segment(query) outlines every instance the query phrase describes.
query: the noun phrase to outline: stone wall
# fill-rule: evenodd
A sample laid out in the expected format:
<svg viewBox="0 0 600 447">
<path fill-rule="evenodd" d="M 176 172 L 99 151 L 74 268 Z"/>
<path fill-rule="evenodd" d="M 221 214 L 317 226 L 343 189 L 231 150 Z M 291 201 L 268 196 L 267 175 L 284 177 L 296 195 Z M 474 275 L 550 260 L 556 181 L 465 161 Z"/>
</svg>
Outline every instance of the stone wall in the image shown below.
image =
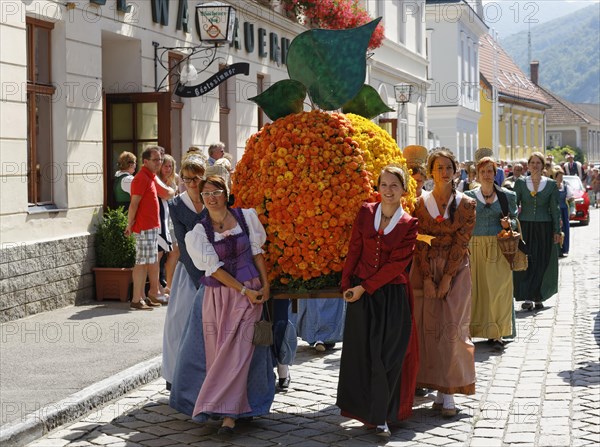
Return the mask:
<svg viewBox="0 0 600 447">
<path fill-rule="evenodd" d="M 93 234 L 75 237 L 38 243 L 4 244 L 0 249 L 0 323 L 21 318 L 38 313 L 93 300 L 94 296 L 94 283 L 92 270 L 95 260 L 93 241 Z"/>
</svg>

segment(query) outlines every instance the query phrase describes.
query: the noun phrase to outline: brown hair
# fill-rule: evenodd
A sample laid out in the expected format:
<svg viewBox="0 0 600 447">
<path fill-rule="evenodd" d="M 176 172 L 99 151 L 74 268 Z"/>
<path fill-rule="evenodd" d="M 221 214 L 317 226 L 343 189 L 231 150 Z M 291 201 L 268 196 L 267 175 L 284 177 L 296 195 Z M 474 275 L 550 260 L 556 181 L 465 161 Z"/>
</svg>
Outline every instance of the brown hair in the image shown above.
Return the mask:
<svg viewBox="0 0 600 447">
<path fill-rule="evenodd" d="M 454 173 L 458 172 L 458 164 L 455 156 L 451 150 L 442 146 L 441 148 L 434 149 L 431 153 L 428 158 L 427 165 L 427 171 L 430 176 L 432 172 L 434 163 L 437 158 L 442 157 L 449 159 L 453 165 Z"/>
<path fill-rule="evenodd" d="M 157 152 L 161 155 L 161 159 L 164 154 L 164 148 L 161 147 L 156 145 L 152 145 L 145 148 L 142 153 L 142 160 L 150 160 L 153 152 Z"/>
<path fill-rule="evenodd" d="M 529 163 L 530 163 L 532 158 L 535 157 L 537 157 L 541 162 L 543 167 L 546 164 L 546 160 L 544 156 L 545 155 L 538 151 L 534 151 L 529 157 L 527 161 Z"/>
<path fill-rule="evenodd" d="M 407 168 L 411 170 L 411 175 L 421 174 L 425 180 L 427 177 L 427 172 L 426 168 L 424 164 L 409 164 Z"/>
<path fill-rule="evenodd" d="M 458 169 L 458 164 L 455 156 L 451 150 L 447 148 L 443 147 L 442 148 L 434 149 L 429 156 L 427 163 L 428 174 L 431 175 L 435 161 L 436 160 L 441 157 L 449 159 L 452 162 L 454 175 Z M 450 221 L 454 224 L 454 215 L 457 207 L 456 202 L 456 186 L 454 181 L 451 181 L 452 192 L 450 204 L 448 209 Z"/>
<path fill-rule="evenodd" d="M 386 172 L 396 176 L 399 180 L 403 189 L 406 190 L 406 171 L 400 166 L 395 164 L 391 164 L 386 166 L 382 169 L 378 178 L 377 185 L 379 189 L 382 175 Z"/>
<path fill-rule="evenodd" d="M 483 157 L 477 162 L 476 169 L 477 173 L 479 173 L 479 170 L 485 165 L 489 163 L 491 163 L 493 166 L 494 171 L 496 171 L 498 166 L 494 159 L 491 157 Z"/>
<path fill-rule="evenodd" d="M 199 191 L 202 192 L 206 184 L 210 184 L 214 186 L 219 189 L 223 190 L 225 195 L 225 202 L 228 207 L 228 191 L 225 180 L 221 177 L 216 175 L 211 175 L 201 181 L 199 187 Z M 200 198 L 204 205 L 204 200 L 201 193 Z"/>
</svg>

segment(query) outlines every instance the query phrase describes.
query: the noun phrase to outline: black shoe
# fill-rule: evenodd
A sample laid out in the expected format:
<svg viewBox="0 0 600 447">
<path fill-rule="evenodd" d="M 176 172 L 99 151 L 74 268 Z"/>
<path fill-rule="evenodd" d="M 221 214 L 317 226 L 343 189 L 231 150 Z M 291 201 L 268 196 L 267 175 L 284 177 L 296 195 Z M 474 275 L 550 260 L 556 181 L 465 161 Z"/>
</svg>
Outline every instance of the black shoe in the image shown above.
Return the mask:
<svg viewBox="0 0 600 447">
<path fill-rule="evenodd" d="M 336 343 L 325 343 L 325 346 L 326 350 L 333 350 L 335 347 Z"/>
<path fill-rule="evenodd" d="M 522 303 L 521 308 L 523 310 L 527 310 L 529 311 L 533 309 L 533 303 L 530 301 L 526 301 Z"/>
<path fill-rule="evenodd" d="M 236 419 L 236 422 L 239 423 L 248 423 L 252 422 L 254 418 L 253 416 L 248 416 L 250 417 L 243 417 Z"/>
<path fill-rule="evenodd" d="M 223 436 L 232 436 L 235 432 L 233 427 L 223 426 L 221 426 L 217 432 L 218 435 Z"/>
<path fill-rule="evenodd" d="M 278 388 L 282 390 L 287 390 L 289 387 L 291 381 L 291 377 L 289 376 L 285 378 L 279 378 L 278 381 Z"/>
<path fill-rule="evenodd" d="M 427 394 L 427 389 L 425 388 L 421 388 L 417 387 L 415 390 L 415 396 L 422 397 L 426 396 Z"/>
<path fill-rule="evenodd" d="M 499 352 L 503 352 L 505 348 L 504 344 L 502 341 L 498 340 L 494 340 L 493 344 L 492 345 L 493 350 Z"/>
<path fill-rule="evenodd" d="M 541 302 L 536 302 L 534 307 L 535 307 L 536 310 L 540 310 L 544 309 L 544 304 Z"/>
<path fill-rule="evenodd" d="M 171 391 L 172 387 L 172 384 L 171 383 L 167 381 L 166 384 L 166 389 L 167 391 Z"/>
</svg>

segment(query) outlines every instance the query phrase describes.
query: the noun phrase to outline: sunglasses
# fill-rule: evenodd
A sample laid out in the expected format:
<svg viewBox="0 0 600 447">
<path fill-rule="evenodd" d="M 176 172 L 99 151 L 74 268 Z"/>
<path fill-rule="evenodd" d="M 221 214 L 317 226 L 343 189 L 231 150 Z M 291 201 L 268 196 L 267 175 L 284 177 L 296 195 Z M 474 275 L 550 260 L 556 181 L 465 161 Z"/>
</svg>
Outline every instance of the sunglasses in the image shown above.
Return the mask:
<svg viewBox="0 0 600 447">
<path fill-rule="evenodd" d="M 192 182 L 197 183 L 198 183 L 202 180 L 200 177 L 196 176 L 194 177 L 182 177 L 181 180 L 186 184 L 188 184 Z"/>
</svg>

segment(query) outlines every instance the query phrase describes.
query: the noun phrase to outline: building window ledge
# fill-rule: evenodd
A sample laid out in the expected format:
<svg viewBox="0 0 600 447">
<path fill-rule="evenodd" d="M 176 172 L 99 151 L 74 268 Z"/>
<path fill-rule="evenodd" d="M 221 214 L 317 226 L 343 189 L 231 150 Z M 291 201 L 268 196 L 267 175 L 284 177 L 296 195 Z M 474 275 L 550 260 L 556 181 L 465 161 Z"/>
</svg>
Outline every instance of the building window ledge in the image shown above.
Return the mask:
<svg viewBox="0 0 600 447">
<path fill-rule="evenodd" d="M 54 213 L 65 212 L 69 210 L 67 209 L 59 208 L 55 205 L 53 204 L 50 204 L 46 205 L 29 205 L 27 213 L 31 215 L 37 214 L 48 213 Z"/>
</svg>

